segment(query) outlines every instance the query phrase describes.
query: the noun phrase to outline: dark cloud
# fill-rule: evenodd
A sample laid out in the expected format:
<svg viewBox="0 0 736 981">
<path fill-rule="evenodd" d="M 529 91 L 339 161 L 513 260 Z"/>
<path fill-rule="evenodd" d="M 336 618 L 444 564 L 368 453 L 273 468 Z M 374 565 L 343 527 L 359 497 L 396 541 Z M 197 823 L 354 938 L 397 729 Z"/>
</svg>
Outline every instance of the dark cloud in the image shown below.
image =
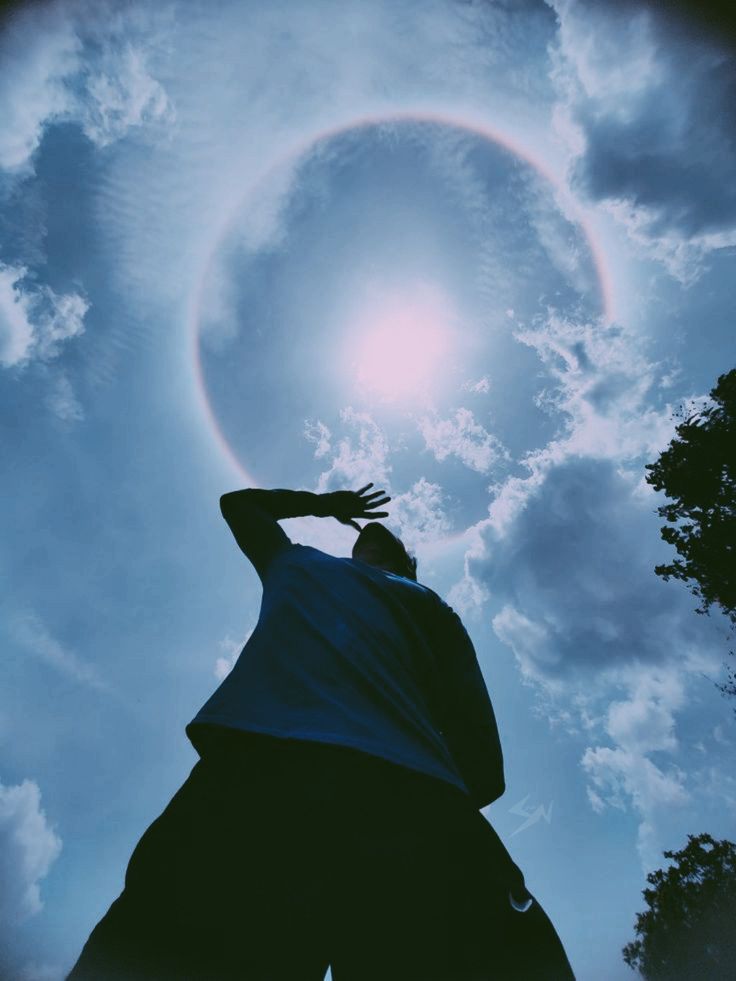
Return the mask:
<svg viewBox="0 0 736 981">
<path fill-rule="evenodd" d="M 560 21 L 560 50 L 563 64 L 574 73 L 576 84 L 567 84 L 565 98 L 571 119 L 584 138 L 572 174 L 573 185 L 591 199 L 623 204 L 622 216 L 638 234 L 651 240 L 700 240 L 705 250 L 727 244 L 736 227 L 736 186 L 732 180 L 736 165 L 736 59 L 727 44 L 728 32 L 719 28 L 718 20 L 705 6 L 697 17 L 692 4 L 676 3 L 669 5 L 626 2 L 602 5 L 570 0 L 554 0 Z"/>
<path fill-rule="evenodd" d="M 524 673 L 541 681 L 564 681 L 617 668 L 684 660 L 692 650 L 703 647 L 711 624 L 693 614 L 689 593 L 676 583 L 665 583 L 652 572 L 665 547 L 659 539 L 655 496 L 643 496 L 635 480 L 623 474 L 614 461 L 571 457 L 551 469 L 500 538 L 490 524 L 484 531 L 486 557 L 469 559 L 469 573 L 484 584 L 503 609 L 493 620 L 496 634 L 513 649 Z"/>
</svg>

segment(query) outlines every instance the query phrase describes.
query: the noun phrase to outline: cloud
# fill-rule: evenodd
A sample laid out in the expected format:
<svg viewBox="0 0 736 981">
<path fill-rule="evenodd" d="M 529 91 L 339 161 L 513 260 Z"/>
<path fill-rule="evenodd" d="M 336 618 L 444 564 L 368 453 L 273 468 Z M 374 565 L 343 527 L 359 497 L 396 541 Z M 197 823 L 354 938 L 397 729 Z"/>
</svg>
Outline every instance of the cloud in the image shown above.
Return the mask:
<svg viewBox="0 0 736 981">
<path fill-rule="evenodd" d="M 329 429 L 325 424 L 318 420 L 313 421 L 309 420 L 305 420 L 304 431 L 304 435 L 307 440 L 315 444 L 314 456 L 318 459 L 326 455 L 331 450 L 331 433 Z"/>
<path fill-rule="evenodd" d="M 562 720 L 573 733 L 580 725 L 597 741 L 584 751 L 580 764 L 590 783 L 587 789 L 591 806 L 598 814 L 609 807 L 635 811 L 640 819 L 637 846 L 644 869 L 656 867 L 661 849 L 660 824 L 691 799 L 683 770 L 673 761 L 666 765 L 651 754 L 677 754 L 676 715 L 684 705 L 687 678 L 715 668 L 721 653 L 712 625 L 693 615 L 689 594 L 683 590 L 671 590 L 652 572 L 661 547 L 657 519 L 637 491 L 636 477 L 620 471 L 614 460 L 571 457 L 550 467 L 500 534 L 490 522 L 482 533 L 486 543 L 485 557 L 469 561 L 470 573 L 502 607 L 491 621 L 496 636 L 513 651 L 523 678 L 554 706 L 567 706 Z"/>
<path fill-rule="evenodd" d="M 455 411 L 454 418 L 438 419 L 425 416 L 420 420 L 419 427 L 427 449 L 431 450 L 436 459 L 441 462 L 451 456 L 455 456 L 467 467 L 481 473 L 488 473 L 500 460 L 509 460 L 509 454 L 499 439 L 488 431 L 476 421 L 472 410 L 461 407 Z"/>
<path fill-rule="evenodd" d="M 34 284 L 30 279 L 28 270 L 24 267 L 0 264 L 0 363 L 7 367 L 23 365 L 32 359 L 48 361 L 59 356 L 63 342 L 84 333 L 84 319 L 90 304 L 78 293 L 58 294 L 47 286 Z"/>
<path fill-rule="evenodd" d="M 329 469 L 318 475 L 317 493 L 338 489 L 357 488 L 373 481 L 377 489 L 388 488 L 391 466 L 388 461 L 390 449 L 385 434 L 369 413 L 356 411 L 352 406 L 340 410 L 340 419 L 346 428 L 354 432 L 339 438 Z"/>
<path fill-rule="evenodd" d="M 409 548 L 413 549 L 426 542 L 433 542 L 450 532 L 450 522 L 444 509 L 445 495 L 440 485 L 421 477 L 406 492 L 394 496 L 390 504 L 392 523 L 398 524 L 401 539 Z"/>
<path fill-rule="evenodd" d="M 0 115 L 4 119 L 0 133 L 0 167 L 22 175 L 30 169 L 31 159 L 41 141 L 45 124 L 69 116 L 73 99 L 64 84 L 64 78 L 77 69 L 81 43 L 60 4 L 39 4 L 18 9 L 4 24 L 0 40 L 0 62 L 2 66 L 0 92 Z"/>
<path fill-rule="evenodd" d="M 468 391 L 477 394 L 487 394 L 490 389 L 490 384 L 488 376 L 483 376 L 476 381 L 468 380 L 464 381 L 461 386 L 462 390 Z"/>
<path fill-rule="evenodd" d="M 689 23 L 671 15 L 666 5 L 628 1 L 622 3 L 593 5 L 577 0 L 548 0 L 558 14 L 560 28 L 554 52 L 556 65 L 553 77 L 561 97 L 556 114 L 557 126 L 573 153 L 571 176 L 573 187 L 593 201 L 600 201 L 626 226 L 632 238 L 685 283 L 696 278 L 708 251 L 736 244 L 736 189 L 731 178 L 736 165 L 733 130 L 736 119 L 736 64 L 730 51 L 717 45 L 709 35 L 692 31 Z"/>
<path fill-rule="evenodd" d="M 101 53 L 93 71 L 86 81 L 79 116 L 83 131 L 97 146 L 105 146 L 125 135 L 130 128 L 157 121 L 167 123 L 174 120 L 173 108 L 162 85 L 147 72 L 145 53 L 127 39 L 122 40 L 114 36 L 103 43 Z"/>
<path fill-rule="evenodd" d="M 637 671 L 631 689 L 631 697 L 626 700 L 610 702 L 606 729 L 613 740 L 630 752 L 672 751 L 678 748 L 674 730 L 675 722 L 673 712 L 684 704 L 685 699 L 682 681 L 677 675 L 669 672 L 653 672 Z"/>
<path fill-rule="evenodd" d="M 28 358 L 34 343 L 34 328 L 30 321 L 30 304 L 28 295 L 22 292 L 18 284 L 28 271 L 22 267 L 12 267 L 2 265 L 0 270 L 0 360 L 6 367 L 23 362 Z"/>
<path fill-rule="evenodd" d="M 643 867 L 648 870 L 657 866 L 662 849 L 657 829 L 660 817 L 670 809 L 688 803 L 691 798 L 685 774 L 674 762 L 665 769 L 664 764 L 654 762 L 649 755 L 655 752 L 673 754 L 678 747 L 675 731 L 675 712 L 686 703 L 684 679 L 676 667 L 667 666 L 663 668 L 636 665 L 621 672 L 619 679 L 628 690 L 628 698 L 609 702 L 604 728 L 615 745 L 586 748 L 580 765 L 592 783 L 586 788 L 593 810 L 601 814 L 608 806 L 626 811 L 629 800 L 640 817 L 637 846 Z"/>
<path fill-rule="evenodd" d="M 637 478 L 619 470 L 614 461 L 572 457 L 554 466 L 526 495 L 522 506 L 499 527 L 491 518 L 481 533 L 486 543 L 485 557 L 470 561 L 471 572 L 504 607 L 493 619 L 494 631 L 513 650 L 524 676 L 544 682 L 571 681 L 582 673 L 606 673 L 633 661 L 662 664 L 675 654 L 683 660 L 695 655 L 703 642 L 700 619 L 693 617 L 688 592 L 672 589 L 652 572 L 662 553 L 657 521 L 648 502 L 636 495 Z"/>
<path fill-rule="evenodd" d="M 673 760 L 668 766 L 651 755 L 679 753 L 675 718 L 684 704 L 688 678 L 703 670 L 714 670 L 721 656 L 721 643 L 713 624 L 694 616 L 688 591 L 670 588 L 652 571 L 664 554 L 655 507 L 658 498 L 644 480 L 643 464 L 655 458 L 675 432 L 670 404 L 662 405 L 662 365 L 648 361 L 639 339 L 620 325 L 572 321 L 551 312 L 545 320 L 515 332 L 516 339 L 536 350 L 549 383 L 538 396 L 536 404 L 560 424 L 554 438 L 519 461 L 527 475 L 514 474 L 493 485 L 488 517 L 475 525 L 473 546 L 465 555 L 465 577 L 455 586 L 461 601 L 496 604 L 491 624 L 498 639 L 512 650 L 524 681 L 537 689 L 540 713 L 578 735 L 581 730 L 592 740 L 581 759 L 591 806 L 598 814 L 608 807 L 633 808 L 640 818 L 638 849 L 645 868 L 657 863 L 660 823 L 667 810 L 690 801 L 684 774 Z"/>
<path fill-rule="evenodd" d="M 652 406 L 652 391 L 662 368 L 660 364 L 648 362 L 641 342 L 636 335 L 616 323 L 580 322 L 552 313 L 541 325 L 516 331 L 513 337 L 536 351 L 553 384 L 542 392 L 536 401 L 539 407 L 563 417 L 566 438 L 548 446 L 550 453 L 555 450 L 563 456 L 572 454 L 622 460 L 658 454 L 668 442 L 674 430 L 670 404 L 658 409 Z"/>
<path fill-rule="evenodd" d="M 656 818 L 668 809 L 688 802 L 689 794 L 684 784 L 684 773 L 674 764 L 667 773 L 646 756 L 619 748 L 598 747 L 587 749 L 580 763 L 596 788 L 604 792 L 606 798 L 602 798 L 593 790 L 589 790 L 589 799 L 596 810 L 600 811 L 605 804 L 625 810 L 625 798 L 630 798 L 642 818 L 638 831 L 637 847 L 643 868 L 648 871 L 660 865 L 661 845 L 656 827 Z"/>
<path fill-rule="evenodd" d="M 215 663 L 214 670 L 215 677 L 222 682 L 228 675 L 234 666 L 243 648 L 250 638 L 254 629 L 250 629 L 242 640 L 235 640 L 228 634 L 224 639 L 219 642 L 220 649 L 224 652 L 224 656 L 218 657 Z"/>
<path fill-rule="evenodd" d="M 467 553 L 464 560 L 465 568 L 463 577 L 449 589 L 446 601 L 461 615 L 477 619 L 483 606 L 490 597 L 489 592 L 480 580 L 471 574 L 468 569 L 468 556 L 473 553 Z"/>
<path fill-rule="evenodd" d="M 84 411 L 74 391 L 70 380 L 65 374 L 61 374 L 54 381 L 51 388 L 46 397 L 46 405 L 55 415 L 64 422 L 78 422 L 85 418 Z"/>
<path fill-rule="evenodd" d="M 32 654 L 58 671 L 81 683 L 102 691 L 110 691 L 109 685 L 99 677 L 98 670 L 67 649 L 53 637 L 38 615 L 31 611 L 13 613 L 8 619 L 9 633 L 13 640 Z"/>
<path fill-rule="evenodd" d="M 174 110 L 161 84 L 148 71 L 149 50 L 159 41 L 158 23 L 165 8 L 156 17 L 133 7 L 124 12 L 110 4 L 73 4 L 49 3 L 22 6 L 7 19 L 0 41 L 1 87 L 0 110 L 5 124 L 0 135 L 0 166 L 13 173 L 24 176 L 33 171 L 33 156 L 42 141 L 45 127 L 57 122 L 76 122 L 95 145 L 106 146 L 132 129 L 154 121 L 171 122 Z"/>
<path fill-rule="evenodd" d="M 40 894 L 40 882 L 47 874 L 62 849 L 62 841 L 50 826 L 40 805 L 41 797 L 40 790 L 35 781 L 26 779 L 19 785 L 6 786 L 0 783 L 0 880 L 4 884 L 0 894 L 0 923 L 5 929 L 41 911 L 43 905 Z"/>
</svg>

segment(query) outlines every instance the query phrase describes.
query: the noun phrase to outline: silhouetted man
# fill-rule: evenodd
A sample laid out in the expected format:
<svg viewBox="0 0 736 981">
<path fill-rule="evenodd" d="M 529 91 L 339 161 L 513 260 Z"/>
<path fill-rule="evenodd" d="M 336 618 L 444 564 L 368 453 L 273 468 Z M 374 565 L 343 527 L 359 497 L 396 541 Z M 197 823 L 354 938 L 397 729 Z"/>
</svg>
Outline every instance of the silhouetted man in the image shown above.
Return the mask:
<svg viewBox="0 0 736 981">
<path fill-rule="evenodd" d="M 249 489 L 225 494 L 220 501 L 223 516 L 264 584 L 259 621 L 230 673 L 185 729 L 200 758 L 186 781 L 139 841 L 128 864 L 124 889 L 92 933 L 68 981 L 88 979 L 322 981 L 329 963 L 335 981 L 464 981 L 517 976 L 502 960 L 507 919 L 534 905 L 520 872 L 479 810 L 504 793 L 503 757 L 493 709 L 471 642 L 458 616 L 436 593 L 416 581 L 416 562 L 397 537 L 377 521 L 390 498 L 368 484 L 360 490 L 315 494 L 300 491 Z M 349 559 L 290 541 L 277 521 L 303 515 L 332 516 L 360 531 Z"/>
</svg>

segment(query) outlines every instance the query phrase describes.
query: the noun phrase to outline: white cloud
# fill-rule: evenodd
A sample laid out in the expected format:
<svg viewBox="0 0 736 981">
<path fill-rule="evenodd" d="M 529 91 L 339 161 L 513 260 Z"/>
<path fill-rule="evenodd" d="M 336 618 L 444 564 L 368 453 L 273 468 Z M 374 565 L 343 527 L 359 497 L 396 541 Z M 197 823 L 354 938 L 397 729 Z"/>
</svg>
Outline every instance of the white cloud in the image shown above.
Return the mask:
<svg viewBox="0 0 736 981">
<path fill-rule="evenodd" d="M 451 456 L 456 456 L 464 465 L 478 472 L 487 473 L 500 461 L 509 460 L 509 454 L 499 439 L 488 431 L 476 421 L 472 410 L 462 407 L 456 410 L 454 418 L 438 419 L 425 416 L 420 420 L 419 429 L 424 438 L 427 449 L 431 450 L 437 460 L 441 462 Z"/>
<path fill-rule="evenodd" d="M 318 420 L 313 421 L 309 420 L 305 420 L 304 431 L 304 435 L 307 440 L 315 444 L 314 456 L 318 459 L 326 455 L 331 450 L 331 433 L 329 429 L 325 424 Z"/>
<path fill-rule="evenodd" d="M 0 132 L 0 166 L 12 172 L 23 173 L 28 172 L 32 155 L 38 147 L 46 124 L 69 114 L 73 99 L 62 80 L 77 68 L 81 44 L 60 4 L 39 4 L 18 9 L 4 26 L 0 39 L 0 117 L 4 120 Z"/>
<path fill-rule="evenodd" d="M 174 119 L 173 108 L 162 86 L 147 70 L 145 53 L 127 40 L 116 43 L 111 38 L 103 48 L 95 70 L 87 80 L 80 113 L 80 121 L 85 134 L 99 146 L 105 146 L 126 134 L 130 128 L 156 121 L 168 123 Z"/>
<path fill-rule="evenodd" d="M 685 703 L 683 680 L 673 671 L 637 670 L 630 684 L 630 697 L 623 701 L 612 701 L 608 708 L 607 730 L 611 738 L 626 750 L 631 752 L 674 751 L 677 747 L 674 712 Z"/>
<path fill-rule="evenodd" d="M 602 813 L 606 807 L 605 803 L 602 799 L 592 788 L 588 786 L 586 792 L 591 806 L 596 813 Z"/>
<path fill-rule="evenodd" d="M 24 267 L 0 266 L 0 362 L 7 366 L 18 364 L 27 359 L 34 342 L 34 328 L 29 319 L 29 300 L 27 294 L 23 293 L 19 287 L 20 281 L 27 271 Z"/>
<path fill-rule="evenodd" d="M 49 392 L 46 397 L 46 404 L 53 413 L 64 422 L 76 422 L 84 419 L 84 411 L 75 393 L 69 378 L 62 373 L 55 379 Z"/>
<path fill-rule="evenodd" d="M 564 414 L 567 437 L 561 448 L 567 454 L 625 460 L 641 456 L 654 457 L 666 446 L 674 431 L 669 403 L 664 409 L 656 409 L 647 403 L 660 369 L 659 365 L 648 362 L 637 337 L 617 324 L 575 322 L 553 314 L 540 326 L 515 332 L 514 338 L 536 350 L 548 373 L 556 384 L 539 399 L 540 406 Z"/>
<path fill-rule="evenodd" d="M 647 870 L 657 866 L 662 849 L 658 828 L 662 815 L 688 803 L 691 798 L 684 772 L 672 762 L 667 768 L 651 760 L 650 753 L 674 753 L 679 748 L 675 733 L 675 712 L 686 704 L 684 677 L 677 666 L 656 667 L 636 665 L 621 671 L 618 681 L 628 689 L 628 698 L 609 702 L 605 730 L 615 745 L 590 747 L 583 754 L 581 766 L 592 783 L 587 789 L 592 808 L 599 814 L 609 806 L 626 811 L 629 801 L 640 817 L 637 845 L 642 865 Z"/>
<path fill-rule="evenodd" d="M 526 506 L 528 500 L 543 484 L 548 470 L 554 465 L 562 462 L 565 457 L 565 449 L 560 443 L 552 441 L 545 449 L 532 451 L 520 461 L 522 466 L 529 471 L 529 475 L 525 477 L 512 476 L 503 481 L 492 484 L 489 488 L 494 495 L 489 506 L 489 519 L 480 523 L 477 527 L 478 531 L 482 531 L 488 523 L 496 534 L 503 535 Z"/>
<path fill-rule="evenodd" d="M 557 666 L 561 659 L 561 654 L 554 645 L 554 638 L 544 622 L 534 621 L 510 604 L 506 604 L 493 618 L 492 623 L 493 629 L 499 639 L 513 650 L 522 673 L 526 677 L 538 677 L 540 672 L 546 666 Z M 555 683 L 555 679 L 551 677 L 546 679 L 548 686 Z"/>
<path fill-rule="evenodd" d="M 84 318 L 89 308 L 88 302 L 79 293 L 57 294 L 48 286 L 34 284 L 28 277 L 28 270 L 24 267 L 0 264 L 0 362 L 8 367 L 23 364 L 34 358 L 46 361 L 57 358 L 64 342 L 84 332 Z"/>
<path fill-rule="evenodd" d="M 218 657 L 215 662 L 214 671 L 215 676 L 219 681 L 223 681 L 233 668 L 243 648 L 250 638 L 254 629 L 250 629 L 242 640 L 235 640 L 228 634 L 224 639 L 219 642 L 219 647 L 223 652 L 223 656 Z"/>
<path fill-rule="evenodd" d="M 621 809 L 626 809 L 625 801 L 630 798 L 641 817 L 638 833 L 637 846 L 643 869 L 650 870 L 660 865 L 661 845 L 656 825 L 657 818 L 673 807 L 686 804 L 691 799 L 685 784 L 685 774 L 673 764 L 666 773 L 645 755 L 621 748 L 597 747 L 586 749 L 580 764 L 593 783 L 591 803 L 595 810 L 601 810 L 603 804 Z"/>
<path fill-rule="evenodd" d="M 461 389 L 476 394 L 487 394 L 490 389 L 490 383 L 487 374 L 476 381 L 468 380 L 462 383 Z"/>
<path fill-rule="evenodd" d="M 0 891 L 0 923 L 7 928 L 39 912 L 43 907 L 40 892 L 40 883 L 63 848 L 61 840 L 50 826 L 40 805 L 41 797 L 39 788 L 35 781 L 26 779 L 19 785 L 5 786 L 0 782 L 0 879 L 3 885 Z"/>
<path fill-rule="evenodd" d="M 376 489 L 388 489 L 391 466 L 388 461 L 390 449 L 385 434 L 369 413 L 356 411 L 352 406 L 340 410 L 340 420 L 347 429 L 354 431 L 338 439 L 330 467 L 321 473 L 318 480 L 317 492 L 322 493 L 330 490 L 345 489 L 356 489 L 370 482 L 374 483 Z"/>
<path fill-rule="evenodd" d="M 489 591 L 485 588 L 480 580 L 466 572 L 461 579 L 452 586 L 448 592 L 447 601 L 461 616 L 477 617 L 480 609 L 490 597 Z"/>
<path fill-rule="evenodd" d="M 433 542 L 445 536 L 450 531 L 450 522 L 444 509 L 445 495 L 440 485 L 421 477 L 406 492 L 394 496 L 390 504 L 392 522 L 398 525 L 402 541 L 412 550 L 426 542 Z"/>
<path fill-rule="evenodd" d="M 110 692 L 110 686 L 101 679 L 96 668 L 84 661 L 54 638 L 37 614 L 28 610 L 23 612 L 16 612 L 8 617 L 9 632 L 13 640 L 35 656 L 61 673 L 95 689 Z"/>
</svg>

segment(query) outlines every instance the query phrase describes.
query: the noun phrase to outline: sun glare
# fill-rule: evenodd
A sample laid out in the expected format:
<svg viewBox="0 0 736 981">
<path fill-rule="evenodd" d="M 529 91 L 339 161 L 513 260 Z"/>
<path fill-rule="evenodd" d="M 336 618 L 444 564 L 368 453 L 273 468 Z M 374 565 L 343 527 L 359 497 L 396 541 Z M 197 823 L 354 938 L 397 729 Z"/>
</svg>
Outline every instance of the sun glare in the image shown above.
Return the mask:
<svg viewBox="0 0 736 981">
<path fill-rule="evenodd" d="M 349 342 L 346 354 L 352 383 L 364 394 L 386 401 L 406 401 L 432 395 L 440 381 L 443 362 L 450 351 L 455 315 L 449 300 L 441 290 L 427 284 L 414 284 L 405 290 L 391 290 L 374 297 L 357 313 L 348 331 Z"/>
</svg>

